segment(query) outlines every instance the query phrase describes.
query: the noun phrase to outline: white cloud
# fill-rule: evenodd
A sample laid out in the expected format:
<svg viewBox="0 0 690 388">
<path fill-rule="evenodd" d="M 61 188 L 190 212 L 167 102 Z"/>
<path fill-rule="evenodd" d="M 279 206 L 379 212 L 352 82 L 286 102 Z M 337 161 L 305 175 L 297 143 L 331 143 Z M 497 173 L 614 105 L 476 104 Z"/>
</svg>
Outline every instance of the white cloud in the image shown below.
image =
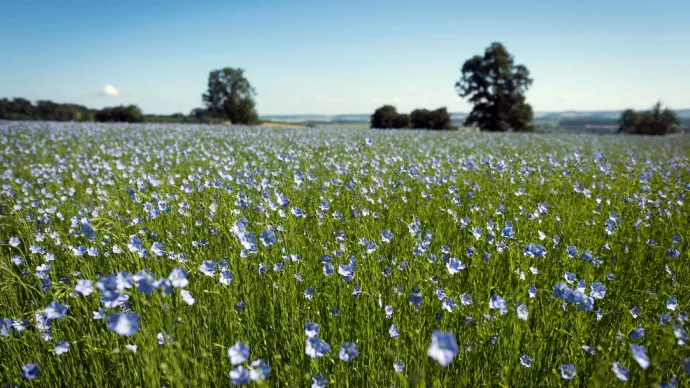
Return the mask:
<svg viewBox="0 0 690 388">
<path fill-rule="evenodd" d="M 120 93 L 120 91 L 112 85 L 108 84 L 105 84 L 102 90 L 102 94 L 106 96 L 118 96 Z"/>
<path fill-rule="evenodd" d="M 397 97 L 393 97 L 392 100 L 394 102 L 397 104 L 400 104 L 401 103 L 401 99 Z"/>
<path fill-rule="evenodd" d="M 407 86 L 408 90 L 412 91 L 416 91 L 417 90 L 417 86 L 415 85 L 409 85 Z"/>
</svg>

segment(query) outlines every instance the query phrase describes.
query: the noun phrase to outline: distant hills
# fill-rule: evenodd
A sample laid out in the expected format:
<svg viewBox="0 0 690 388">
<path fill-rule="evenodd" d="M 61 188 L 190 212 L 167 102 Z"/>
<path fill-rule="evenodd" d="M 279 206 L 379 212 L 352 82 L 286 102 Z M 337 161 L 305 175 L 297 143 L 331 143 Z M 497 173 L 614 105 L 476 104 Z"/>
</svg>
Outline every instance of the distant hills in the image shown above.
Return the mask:
<svg viewBox="0 0 690 388">
<path fill-rule="evenodd" d="M 548 119 L 564 119 L 588 117 L 604 119 L 618 119 L 623 111 L 621 110 L 612 110 L 608 111 L 568 111 L 546 112 L 535 112 L 535 118 Z M 690 109 L 680 109 L 675 111 L 680 119 L 685 119 L 690 118 Z"/>
<path fill-rule="evenodd" d="M 270 121 L 292 123 L 367 123 L 370 121 L 370 114 L 340 114 L 338 115 L 262 115 L 260 119 L 266 121 Z M 535 120 L 556 120 L 580 118 L 607 119 L 619 119 L 622 110 L 608 110 L 604 111 L 563 111 L 541 112 L 534 112 Z M 458 123 L 463 122 L 468 113 L 460 112 L 450 112 L 452 122 Z M 681 109 L 675 111 L 680 119 L 690 119 L 690 109 Z"/>
</svg>

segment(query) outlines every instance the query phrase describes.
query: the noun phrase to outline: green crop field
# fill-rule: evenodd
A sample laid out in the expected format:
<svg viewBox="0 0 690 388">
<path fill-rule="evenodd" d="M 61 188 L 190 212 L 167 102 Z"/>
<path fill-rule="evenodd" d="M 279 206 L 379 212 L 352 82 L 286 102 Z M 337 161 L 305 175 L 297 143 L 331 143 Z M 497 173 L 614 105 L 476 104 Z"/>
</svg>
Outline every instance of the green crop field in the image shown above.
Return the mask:
<svg viewBox="0 0 690 388">
<path fill-rule="evenodd" d="M 249 385 L 256 386 L 324 387 L 593 386 L 688 386 L 690 289 L 688 193 L 690 189 L 690 136 L 655 137 L 481 133 L 313 128 L 303 129 L 213 126 L 40 123 L 4 123 L 0 123 L 2 186 L 0 209 L 0 385 L 35 387 L 169 387 Z"/>
</svg>

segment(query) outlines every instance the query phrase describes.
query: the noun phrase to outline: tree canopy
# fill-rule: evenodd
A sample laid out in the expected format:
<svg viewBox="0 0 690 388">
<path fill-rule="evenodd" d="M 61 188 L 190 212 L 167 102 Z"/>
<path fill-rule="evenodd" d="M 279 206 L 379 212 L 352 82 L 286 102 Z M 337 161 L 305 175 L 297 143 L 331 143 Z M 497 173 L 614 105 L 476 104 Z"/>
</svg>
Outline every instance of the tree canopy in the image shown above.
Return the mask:
<svg viewBox="0 0 690 388">
<path fill-rule="evenodd" d="M 410 115 L 404 114 L 399 114 L 394 106 L 388 105 L 384 105 L 376 110 L 371 117 L 371 128 L 391 128 L 398 129 L 405 128 L 428 129 L 434 129 L 438 130 L 445 129 L 453 129 L 450 116 L 445 107 L 430 111 L 426 109 L 416 109 Z"/>
<path fill-rule="evenodd" d="M 0 119 L 7 120 L 35 120 L 58 121 L 94 121 L 95 115 L 98 111 L 81 105 L 68 103 L 58 103 L 48 100 L 40 100 L 35 103 L 23 98 L 16 98 L 10 99 L 4 98 L 0 100 Z"/>
<path fill-rule="evenodd" d="M 450 116 L 445 106 L 432 111 L 425 109 L 417 109 L 411 112 L 410 116 L 411 120 L 411 124 L 413 128 L 419 128 L 439 130 L 449 129 L 453 129 Z"/>
<path fill-rule="evenodd" d="M 254 89 L 244 75 L 244 69 L 239 68 L 237 69 L 227 67 L 222 69 L 211 71 L 208 80 L 207 92 L 203 94 L 202 98 L 209 111 L 217 115 L 225 117 L 230 120 L 233 124 L 255 124 L 259 122 L 258 114 L 255 109 L 255 104 L 254 97 L 256 93 Z"/>
<path fill-rule="evenodd" d="M 101 122 L 128 122 L 135 123 L 144 121 L 144 117 L 141 110 L 135 105 L 130 105 L 126 106 L 118 106 L 109 108 L 105 108 L 99 111 L 95 115 L 95 120 Z"/>
<path fill-rule="evenodd" d="M 0 101 L 0 120 L 15 120 L 30 121 L 34 120 L 90 122 L 96 121 L 105 122 L 146 122 L 169 123 L 192 123 L 221 124 L 225 120 L 202 108 L 193 109 L 188 116 L 177 112 L 171 115 L 149 114 L 143 114 L 139 107 L 135 105 L 108 107 L 99 110 L 72 103 L 59 103 L 48 100 L 40 100 L 35 103 L 23 98 L 8 99 L 3 97 Z"/>
<path fill-rule="evenodd" d="M 662 108 L 661 102 L 657 102 L 650 111 L 636 112 L 631 109 L 626 109 L 621 115 L 619 122 L 619 127 L 618 132 L 622 133 L 646 135 L 661 135 L 676 132 L 681 124 L 675 112 L 667 108 Z"/>
<path fill-rule="evenodd" d="M 371 128 L 393 128 L 398 129 L 410 127 L 410 116 L 406 114 L 399 114 L 394 106 L 388 105 L 384 105 L 375 111 L 370 120 L 371 124 Z"/>
<path fill-rule="evenodd" d="M 460 97 L 468 99 L 474 106 L 471 112 L 465 120 L 465 126 L 477 125 L 482 131 L 532 131 L 533 112 L 531 106 L 527 104 L 524 94 L 534 81 L 530 78 L 528 69 L 523 65 L 515 65 L 513 58 L 501 43 L 492 43 L 485 51 L 483 56 L 475 56 L 466 61 L 461 70 L 461 79 L 455 83 L 456 90 Z"/>
</svg>

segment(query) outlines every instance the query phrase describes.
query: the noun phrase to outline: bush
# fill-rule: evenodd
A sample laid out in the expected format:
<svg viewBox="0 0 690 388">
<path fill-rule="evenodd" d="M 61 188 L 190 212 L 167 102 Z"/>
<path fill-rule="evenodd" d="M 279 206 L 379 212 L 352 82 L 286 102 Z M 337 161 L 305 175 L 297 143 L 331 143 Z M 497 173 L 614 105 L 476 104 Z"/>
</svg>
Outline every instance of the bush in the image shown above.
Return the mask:
<svg viewBox="0 0 690 388">
<path fill-rule="evenodd" d="M 638 113 L 630 109 L 626 109 L 621 115 L 618 132 L 623 133 L 645 135 L 663 135 L 669 133 L 677 132 L 680 126 L 680 122 L 676 114 L 668 108 L 662 109 L 661 103 L 657 102 L 651 110 Z"/>
<path fill-rule="evenodd" d="M 438 130 L 453 129 L 450 116 L 445 107 L 444 107 L 431 111 L 424 109 L 417 109 L 412 112 L 410 116 L 411 118 L 412 127 L 419 129 L 431 129 Z"/>
<path fill-rule="evenodd" d="M 99 122 L 129 122 L 134 123 L 139 122 L 143 122 L 144 117 L 140 109 L 135 105 L 129 105 L 127 106 L 120 106 L 101 109 L 95 115 L 95 120 Z"/>
<path fill-rule="evenodd" d="M 390 105 L 384 105 L 376 110 L 372 116 L 370 120 L 371 124 L 371 128 L 402 128 L 406 127 L 404 120 L 400 118 L 395 107 Z"/>
<path fill-rule="evenodd" d="M 393 128 L 398 129 L 405 128 L 428 129 L 453 129 L 450 116 L 445 107 L 432 111 L 424 109 L 416 109 L 410 115 L 398 113 L 395 107 L 388 105 L 384 105 L 376 110 L 371 117 L 371 128 Z"/>
</svg>

